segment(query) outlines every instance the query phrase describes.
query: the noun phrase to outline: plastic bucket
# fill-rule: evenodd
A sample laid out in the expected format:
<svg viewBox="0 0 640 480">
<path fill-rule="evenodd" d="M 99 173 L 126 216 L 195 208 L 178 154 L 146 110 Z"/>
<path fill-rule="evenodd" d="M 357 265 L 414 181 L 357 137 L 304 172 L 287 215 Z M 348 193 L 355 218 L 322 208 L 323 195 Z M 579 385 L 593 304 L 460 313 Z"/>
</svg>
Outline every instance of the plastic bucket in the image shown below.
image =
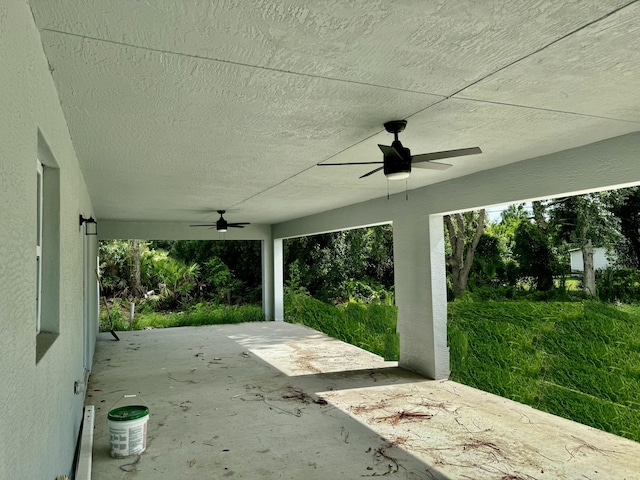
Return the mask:
<svg viewBox="0 0 640 480">
<path fill-rule="evenodd" d="M 147 425 L 149 417 L 149 411 L 148 407 L 139 405 L 133 405 L 115 408 L 108 413 L 108 421 L 110 434 L 111 454 L 112 457 L 125 457 L 142 453 L 146 447 Z"/>
</svg>

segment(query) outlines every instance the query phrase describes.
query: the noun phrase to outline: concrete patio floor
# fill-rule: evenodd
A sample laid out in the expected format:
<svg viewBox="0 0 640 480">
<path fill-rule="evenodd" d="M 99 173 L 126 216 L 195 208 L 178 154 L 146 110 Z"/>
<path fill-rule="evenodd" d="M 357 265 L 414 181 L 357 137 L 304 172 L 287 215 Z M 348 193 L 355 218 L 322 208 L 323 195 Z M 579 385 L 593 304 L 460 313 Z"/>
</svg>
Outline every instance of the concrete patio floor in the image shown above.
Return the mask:
<svg viewBox="0 0 640 480">
<path fill-rule="evenodd" d="M 109 333 L 100 333 L 85 403 L 96 407 L 92 478 L 96 480 L 129 479 L 351 479 L 382 476 L 393 479 L 495 479 L 499 480 L 542 479 L 640 479 L 640 444 L 590 428 L 451 381 L 431 381 L 398 368 L 396 364 L 302 326 L 276 322 L 119 332 L 121 341 L 115 342 Z M 111 458 L 107 414 L 112 407 L 127 404 L 123 396 L 133 394 L 150 409 L 147 450 L 139 457 Z"/>
</svg>

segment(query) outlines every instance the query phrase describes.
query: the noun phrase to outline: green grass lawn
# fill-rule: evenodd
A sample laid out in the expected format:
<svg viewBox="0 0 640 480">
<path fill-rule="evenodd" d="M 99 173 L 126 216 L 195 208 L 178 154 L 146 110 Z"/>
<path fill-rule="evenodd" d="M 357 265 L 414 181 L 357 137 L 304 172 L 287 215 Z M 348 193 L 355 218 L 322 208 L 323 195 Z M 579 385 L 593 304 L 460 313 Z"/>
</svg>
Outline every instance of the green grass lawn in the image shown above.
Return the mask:
<svg viewBox="0 0 640 480">
<path fill-rule="evenodd" d="M 492 301 L 480 302 L 464 301 L 449 303 L 448 333 L 451 358 L 451 379 L 617 435 L 640 441 L 640 306 L 623 305 L 617 306 L 595 302 L 562 302 Z M 398 359 L 399 341 L 395 332 L 396 312 L 394 307 L 350 304 L 340 309 L 307 296 L 289 295 L 285 301 L 285 313 L 287 321 L 304 324 L 334 337 L 378 354 L 389 360 Z"/>
<path fill-rule="evenodd" d="M 387 360 L 397 360 L 399 356 L 399 336 L 396 332 L 397 309 L 393 306 L 383 305 L 366 305 L 358 303 L 351 303 L 338 307 L 317 300 L 307 295 L 287 294 L 285 298 L 285 321 L 292 323 L 300 323 L 322 332 L 330 336 L 359 347 L 381 356 Z"/>
<path fill-rule="evenodd" d="M 252 305 L 234 306 L 221 305 L 210 303 L 198 303 L 180 312 L 162 313 L 153 311 L 136 313 L 134 319 L 133 330 L 141 330 L 147 328 L 165 328 L 181 326 L 195 326 L 219 324 L 228 324 L 259 321 L 265 321 L 261 306 Z M 114 329 L 118 331 L 129 330 L 128 309 L 124 309 L 118 303 L 110 308 Z M 104 308 L 100 312 L 100 331 L 110 331 L 110 321 Z"/>
<path fill-rule="evenodd" d="M 621 307 L 595 302 L 575 303 L 545 302 L 455 302 L 449 305 L 449 341 L 451 352 L 451 379 L 508 398 L 530 405 L 536 408 L 640 442 L 640 320 L 638 307 Z"/>
</svg>

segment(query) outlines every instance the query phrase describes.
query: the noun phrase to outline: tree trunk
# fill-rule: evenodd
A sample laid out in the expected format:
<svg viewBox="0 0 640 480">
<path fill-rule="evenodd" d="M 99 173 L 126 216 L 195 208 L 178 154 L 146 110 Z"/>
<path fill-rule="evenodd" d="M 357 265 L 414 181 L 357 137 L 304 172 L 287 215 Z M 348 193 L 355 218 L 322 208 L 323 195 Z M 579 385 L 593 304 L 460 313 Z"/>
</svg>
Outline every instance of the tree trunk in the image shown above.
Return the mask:
<svg viewBox="0 0 640 480">
<path fill-rule="evenodd" d="M 594 262 L 593 257 L 594 254 L 593 249 L 593 245 L 590 239 L 582 246 L 583 266 L 583 288 L 585 293 L 594 296 L 596 295 L 595 276 Z"/>
<path fill-rule="evenodd" d="M 547 222 L 545 218 L 545 214 L 546 206 L 540 201 L 532 201 L 532 208 L 536 225 L 545 233 L 547 229 Z"/>
<path fill-rule="evenodd" d="M 133 239 L 131 245 L 133 265 L 133 273 L 132 292 L 134 297 L 138 298 L 143 295 L 143 288 L 141 282 L 141 254 L 139 241 L 137 239 Z"/>
<path fill-rule="evenodd" d="M 465 245 L 465 231 L 473 225 L 465 225 L 463 214 L 448 215 L 443 217 L 446 226 L 449 233 L 449 238 L 452 250 L 451 256 L 448 260 L 452 272 L 453 280 L 454 296 L 458 297 L 466 291 L 469 274 L 477 246 L 484 229 L 485 210 L 483 209 L 478 212 L 478 216 L 473 239 Z"/>
</svg>

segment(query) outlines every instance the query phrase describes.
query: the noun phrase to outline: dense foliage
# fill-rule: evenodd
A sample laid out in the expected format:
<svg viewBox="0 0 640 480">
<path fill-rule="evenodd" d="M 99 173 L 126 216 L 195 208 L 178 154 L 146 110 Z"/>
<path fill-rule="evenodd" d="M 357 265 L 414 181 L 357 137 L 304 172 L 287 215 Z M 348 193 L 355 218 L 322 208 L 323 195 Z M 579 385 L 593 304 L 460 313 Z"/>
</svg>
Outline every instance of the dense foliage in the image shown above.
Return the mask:
<svg viewBox="0 0 640 480">
<path fill-rule="evenodd" d="M 297 288 L 302 287 L 316 298 L 337 303 L 353 300 L 362 300 L 368 302 L 393 302 L 393 241 L 391 224 L 379 226 L 290 239 L 285 240 L 285 263 L 287 283 L 290 287 Z"/>
<path fill-rule="evenodd" d="M 233 300 L 244 303 L 257 303 L 261 301 L 262 266 L 260 241 L 250 241 L 246 240 L 232 241 L 181 240 L 170 242 L 168 252 L 170 256 L 186 263 L 195 262 L 201 266 L 205 285 L 205 291 L 212 296 L 219 296 L 221 300 L 231 304 Z"/>
<path fill-rule="evenodd" d="M 449 295 L 450 299 L 488 287 L 543 292 L 569 288 L 566 282 L 570 275 L 569 249 L 581 248 L 587 252 L 598 245 L 616 253 L 613 268 L 637 268 L 640 245 L 640 195 L 638 186 L 611 192 L 601 192 L 572 197 L 533 202 L 526 208 L 524 204 L 508 206 L 498 221 L 483 220 L 484 214 L 469 212 L 448 217 L 445 238 L 456 241 L 456 249 L 449 243 L 446 247 Z M 173 310 L 204 300 L 228 304 L 257 303 L 261 301 L 262 264 L 260 241 L 112 241 L 101 243 L 100 250 L 103 293 L 109 297 L 146 299 L 157 303 L 158 308 Z M 352 301 L 394 304 L 393 230 L 392 225 L 377 226 L 285 240 L 285 280 L 290 288 L 303 289 L 318 299 L 336 304 Z M 630 275 L 622 272 L 585 272 L 577 287 L 608 300 L 640 301 L 640 291 L 625 287 L 621 279 Z"/>
<path fill-rule="evenodd" d="M 603 271 L 599 272 L 596 278 L 597 291 L 601 300 L 608 302 L 615 302 L 632 303 L 640 301 L 640 270 L 628 268 L 624 269 L 608 268 Z"/>
<path fill-rule="evenodd" d="M 619 266 L 636 269 L 640 269 L 640 188 L 635 187 L 616 191 L 620 199 L 614 204 L 612 211 L 620 220 L 620 232 L 622 237 L 615 248 L 616 255 Z"/>
<path fill-rule="evenodd" d="M 260 244 L 256 241 L 192 241 L 154 242 L 113 240 L 100 242 L 100 266 L 102 293 L 109 298 L 125 299 L 142 304 L 151 304 L 155 309 L 168 310 L 184 309 L 196 303 L 206 301 L 230 305 L 234 304 L 257 303 L 261 301 L 261 277 Z"/>
<path fill-rule="evenodd" d="M 531 278 L 531 284 L 537 291 L 547 291 L 552 289 L 554 285 L 554 275 L 561 272 L 557 256 L 546 232 L 537 225 L 527 220 L 522 220 L 515 230 L 513 239 L 514 243 L 513 254 L 516 261 L 519 267 L 519 278 Z"/>
<path fill-rule="evenodd" d="M 593 193 L 570 197 L 531 202 L 527 207 L 523 204 L 510 206 L 502 212 L 502 219 L 498 222 L 489 222 L 475 249 L 472 242 L 476 226 L 470 222 L 463 222 L 466 230 L 465 248 L 475 253 L 466 288 L 455 288 L 455 272 L 449 268 L 449 299 L 461 296 L 461 290 L 473 292 L 484 287 L 511 287 L 542 292 L 567 288 L 567 281 L 571 275 L 569 256 L 570 250 L 579 250 L 583 258 L 583 269 L 578 287 L 592 297 L 612 300 L 640 301 L 640 291 L 632 288 L 625 288 L 619 280 L 616 289 L 606 288 L 616 278 L 629 277 L 629 273 L 597 272 L 593 262 L 593 255 L 595 247 L 604 247 L 609 254 L 611 264 L 614 269 L 637 268 L 640 249 L 640 187 L 634 187 L 619 190 Z M 447 255 L 453 256 L 453 250 L 448 246 Z"/>
</svg>

